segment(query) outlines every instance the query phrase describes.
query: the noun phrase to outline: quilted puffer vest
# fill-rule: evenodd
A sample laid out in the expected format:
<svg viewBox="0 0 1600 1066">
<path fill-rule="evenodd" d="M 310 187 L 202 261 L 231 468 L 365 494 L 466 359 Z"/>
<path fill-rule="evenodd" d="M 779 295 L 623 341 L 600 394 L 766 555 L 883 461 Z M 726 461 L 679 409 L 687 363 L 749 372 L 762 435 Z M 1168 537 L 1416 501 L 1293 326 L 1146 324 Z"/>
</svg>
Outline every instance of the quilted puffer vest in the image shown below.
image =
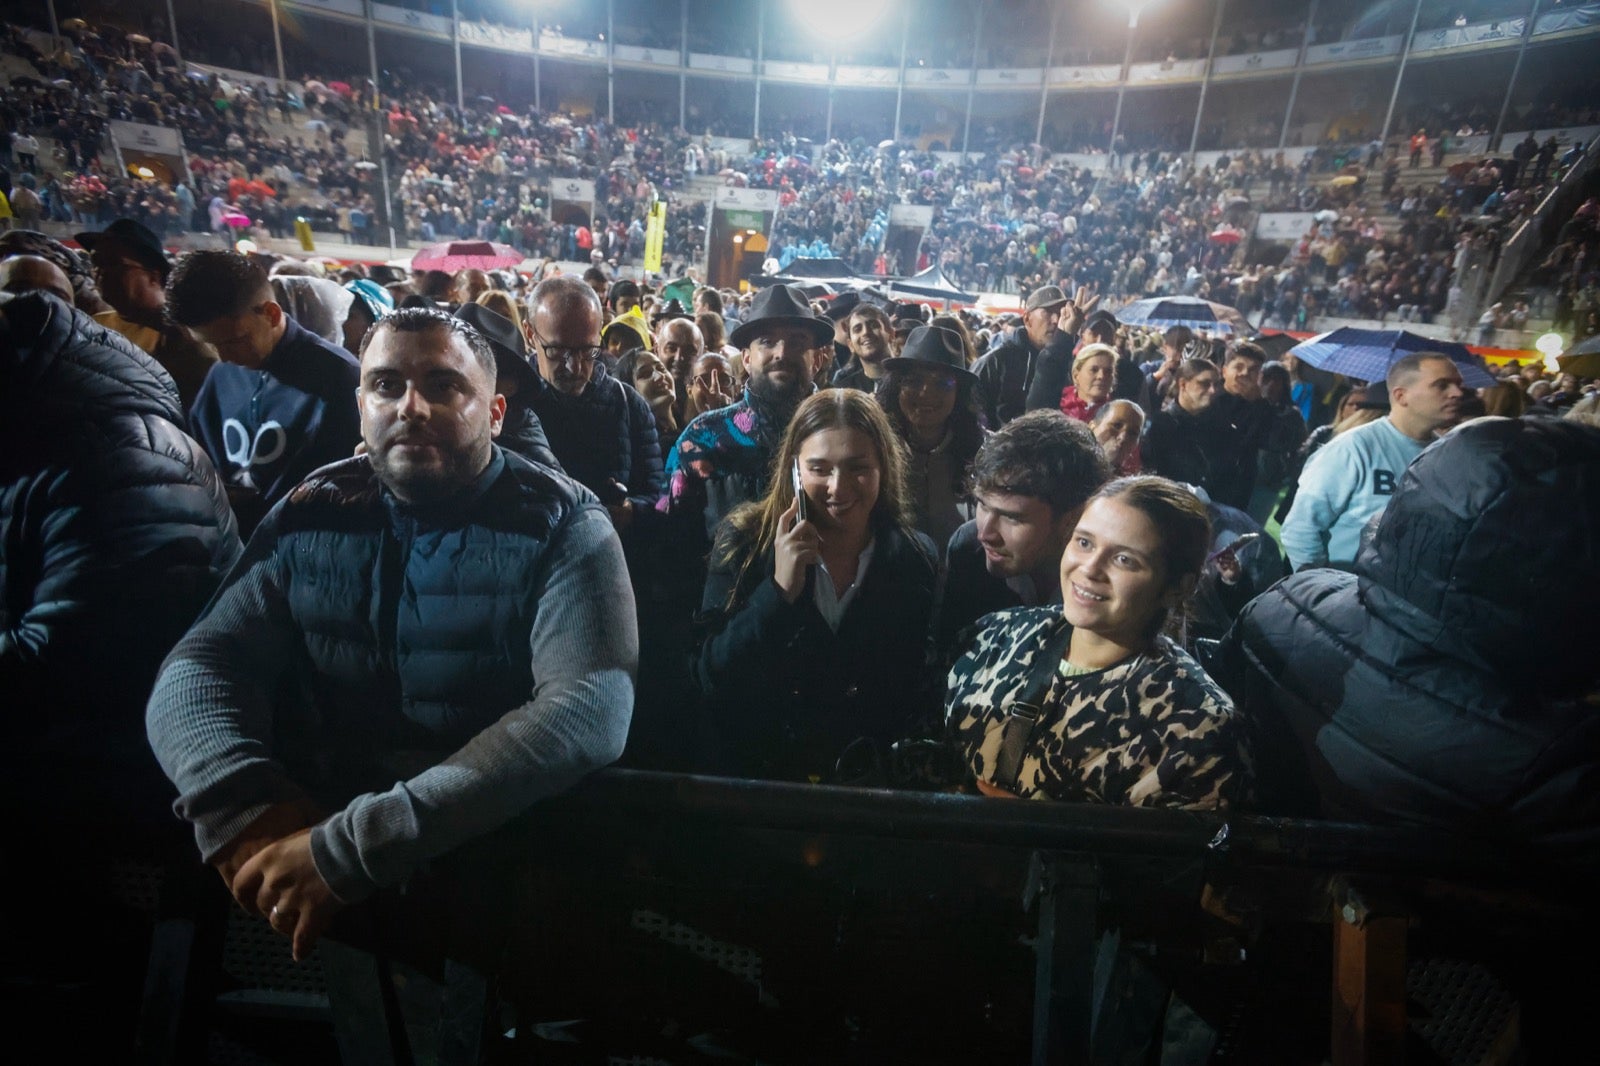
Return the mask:
<svg viewBox="0 0 1600 1066">
<path fill-rule="evenodd" d="M 279 515 L 276 551 L 285 574 L 287 601 L 310 661 L 311 697 L 329 741 L 360 744 L 380 735 L 388 746 L 430 749 L 461 744 L 534 694 L 529 637 L 539 607 L 538 590 L 547 552 L 563 524 L 585 506 L 599 506 L 590 493 L 563 476 L 497 449 L 489 467 L 467 496 L 430 511 L 408 508 L 383 490 L 365 457 L 328 467 L 296 489 Z"/>
</svg>

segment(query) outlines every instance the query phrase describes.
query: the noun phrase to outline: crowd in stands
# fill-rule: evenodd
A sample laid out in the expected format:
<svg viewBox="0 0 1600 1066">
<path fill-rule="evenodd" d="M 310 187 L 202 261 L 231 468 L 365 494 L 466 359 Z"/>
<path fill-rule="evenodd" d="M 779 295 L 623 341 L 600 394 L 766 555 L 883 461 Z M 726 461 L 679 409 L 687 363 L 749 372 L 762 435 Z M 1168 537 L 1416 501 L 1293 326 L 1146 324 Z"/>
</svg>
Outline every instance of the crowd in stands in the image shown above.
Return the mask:
<svg viewBox="0 0 1600 1066">
<path fill-rule="evenodd" d="M 1286 338 L 1136 327 L 1118 319 L 1128 299 L 1153 295 L 1209 296 L 1271 326 L 1304 327 L 1320 312 L 1427 321 L 1448 309 L 1453 278 L 1531 208 L 1562 162 L 1522 145 L 1514 172 L 1482 159 L 1433 189 L 1406 185 L 1398 159 L 1234 153 L 1205 167 L 1127 146 L 1103 174 L 1014 150 L 955 164 L 895 146 L 776 138 L 732 159 L 705 138 L 493 106 L 461 112 L 404 86 L 370 97 L 408 236 L 500 238 L 537 258 L 592 260 L 586 274 L 405 270 L 214 248 L 169 257 L 164 236 L 261 216 L 314 188 L 352 238 L 372 236 L 372 169 L 361 156 L 362 85 L 312 78 L 298 101 L 190 76 L 131 38 L 79 35 L 71 61 L 41 55 L 13 31 L 5 42 L 46 80 L 5 90 L 15 226 L 0 234 L 1 680 L 24 714 L 8 717 L 7 801 L 59 797 L 40 820 L 41 930 L 67 924 L 91 881 L 75 825 L 170 846 L 176 812 L 237 903 L 286 937 L 300 960 L 355 907 L 384 929 L 378 902 L 485 867 L 453 864 L 532 807 L 607 764 L 836 785 L 932 789 L 975 796 L 1363 820 L 1471 835 L 1595 873 L 1596 663 L 1580 618 L 1600 581 L 1600 391 L 1593 376 L 1416 352 L 1355 380 L 1302 363 Z M 780 193 L 774 259 L 820 248 L 869 273 L 938 265 L 958 284 L 1016 292 L 1023 311 L 996 315 L 772 284 L 737 293 L 675 275 L 620 281 L 612 268 L 637 256 L 644 207 L 700 172 Z M 125 179 L 98 170 L 105 118 L 193 123 L 192 188 Z M 1589 198 L 1561 230 L 1546 266 L 1588 334 L 1599 311 L 1600 202 Z M 1245 263 L 1221 233 L 1270 206 L 1322 215 L 1280 264 Z M 556 224 L 533 188 L 547 176 L 596 180 L 596 222 Z M 918 263 L 887 261 L 887 208 L 903 202 L 936 208 Z M 697 224 L 678 211 L 667 250 L 691 260 Z M 1391 233 L 1362 204 L 1379 181 L 1400 223 Z M 309 141 L 273 131 L 304 114 L 323 124 Z M 74 222 L 76 249 L 25 223 Z M 55 160 L 27 138 L 60 140 Z"/>
</svg>

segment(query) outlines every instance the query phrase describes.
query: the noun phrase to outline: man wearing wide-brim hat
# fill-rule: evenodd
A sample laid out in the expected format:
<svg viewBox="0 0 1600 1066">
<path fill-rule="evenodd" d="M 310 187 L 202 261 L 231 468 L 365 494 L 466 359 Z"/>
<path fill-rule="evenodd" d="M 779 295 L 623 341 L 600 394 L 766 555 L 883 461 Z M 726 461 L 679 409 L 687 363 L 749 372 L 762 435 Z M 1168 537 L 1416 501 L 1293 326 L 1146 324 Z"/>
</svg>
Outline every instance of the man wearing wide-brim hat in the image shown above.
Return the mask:
<svg viewBox="0 0 1600 1066">
<path fill-rule="evenodd" d="M 1023 325 L 1007 332 L 1000 343 L 977 361 L 972 368 L 979 378 L 989 428 L 996 429 L 1024 412 L 1038 357 L 1046 348 L 1067 353 L 1069 359 L 1085 316 L 1099 300 L 1081 286 L 1074 298 L 1069 298 L 1059 286 L 1050 285 L 1034 290 L 1025 301 Z"/>
<path fill-rule="evenodd" d="M 703 556 L 718 524 L 736 505 L 765 495 L 773 453 L 798 405 L 815 391 L 815 379 L 832 359 L 833 323 L 813 313 L 805 294 L 791 285 L 774 285 L 760 291 L 728 339 L 740 350 L 747 383 L 743 398 L 732 406 L 703 413 L 689 423 L 667 460 L 668 490 L 662 506 Z"/>
<path fill-rule="evenodd" d="M 512 321 L 483 305 L 468 302 L 457 309 L 452 316 L 472 326 L 488 342 L 496 363 L 496 392 L 506 398 L 506 409 L 501 431 L 496 440 L 501 447 L 534 461 L 562 470 L 561 466 L 550 446 L 547 435 L 531 404 L 538 385 L 537 373 L 529 362 L 524 337 Z"/>
</svg>

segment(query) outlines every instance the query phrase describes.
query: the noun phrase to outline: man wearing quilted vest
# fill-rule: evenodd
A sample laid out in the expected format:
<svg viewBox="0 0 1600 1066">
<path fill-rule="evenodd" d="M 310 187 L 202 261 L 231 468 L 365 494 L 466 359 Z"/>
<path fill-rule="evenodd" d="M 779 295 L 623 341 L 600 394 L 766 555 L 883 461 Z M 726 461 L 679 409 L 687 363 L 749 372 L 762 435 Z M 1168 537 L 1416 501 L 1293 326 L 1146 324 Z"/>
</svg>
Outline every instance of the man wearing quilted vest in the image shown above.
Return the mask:
<svg viewBox="0 0 1600 1066">
<path fill-rule="evenodd" d="M 303 958 L 340 908 L 408 881 L 424 864 L 483 836 L 620 755 L 629 725 L 638 648 L 633 596 L 612 520 L 593 495 L 565 476 L 497 447 L 506 401 L 494 392 L 495 362 L 488 344 L 469 325 L 431 309 L 406 309 L 377 323 L 363 344 L 358 395 L 365 454 L 324 468 L 305 480 L 268 514 L 207 611 L 165 662 L 146 713 L 150 744 L 179 793 L 174 809 L 194 825 L 200 849 L 247 911 L 265 916 Z"/>
</svg>

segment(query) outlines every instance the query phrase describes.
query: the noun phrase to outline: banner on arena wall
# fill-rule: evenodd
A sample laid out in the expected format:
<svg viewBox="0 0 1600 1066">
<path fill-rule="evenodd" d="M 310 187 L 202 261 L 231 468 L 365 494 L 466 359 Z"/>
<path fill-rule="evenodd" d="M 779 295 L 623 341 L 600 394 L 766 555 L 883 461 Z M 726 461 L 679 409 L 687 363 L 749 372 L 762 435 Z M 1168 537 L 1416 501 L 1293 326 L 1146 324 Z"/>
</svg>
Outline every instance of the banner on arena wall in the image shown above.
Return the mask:
<svg viewBox="0 0 1600 1066">
<path fill-rule="evenodd" d="M 407 27 L 413 29 L 449 36 L 452 24 L 451 19 L 381 3 L 372 3 L 371 7 L 374 21 Z"/>
<path fill-rule="evenodd" d="M 288 6 L 328 12 L 360 18 L 364 18 L 364 6 L 361 0 L 286 0 Z"/>
<path fill-rule="evenodd" d="M 665 230 L 666 202 L 657 199 L 651 204 L 647 218 L 646 237 L 642 268 L 646 273 L 659 273 L 662 268 L 662 259 Z"/>
<path fill-rule="evenodd" d="M 1359 59 L 1376 58 L 1398 55 L 1402 49 L 1404 39 L 1402 35 L 1364 38 L 1307 47 L 1306 64 L 1312 64 Z"/>
<path fill-rule="evenodd" d="M 1448 27 L 1418 32 L 1413 39 L 1412 52 L 1433 51 L 1521 38 L 1526 23 L 1525 18 L 1515 18 L 1460 27 Z"/>
<path fill-rule="evenodd" d="M 992 68 L 978 70 L 976 76 L 976 84 L 980 86 L 991 86 L 998 85 L 1012 87 L 1040 85 L 1044 74 L 1041 68 Z"/>
<path fill-rule="evenodd" d="M 1546 12 L 1538 18 L 1533 32 L 1535 36 L 1569 30 L 1588 28 L 1600 25 L 1600 3 L 1591 3 L 1572 10 Z"/>
<path fill-rule="evenodd" d="M 836 68 L 835 83 L 839 85 L 894 87 L 898 82 L 898 68 L 840 65 Z"/>
<path fill-rule="evenodd" d="M 1263 70 L 1286 68 L 1296 66 L 1300 50 L 1291 48 L 1243 55 L 1235 55 L 1219 57 L 1214 61 L 1212 68 L 1213 75 L 1246 73 Z"/>
<path fill-rule="evenodd" d="M 768 79 L 814 83 L 827 83 L 829 78 L 829 67 L 825 64 L 821 64 L 771 60 L 763 60 L 763 76 Z"/>
<path fill-rule="evenodd" d="M 1298 240 L 1310 230 L 1315 221 L 1313 213 L 1307 212 L 1269 212 L 1258 215 L 1254 236 L 1264 240 L 1279 242 L 1293 242 Z"/>
<path fill-rule="evenodd" d="M 593 218 L 595 193 L 593 181 L 571 178 L 551 178 L 550 183 L 550 218 L 554 223 L 590 226 Z"/>
<path fill-rule="evenodd" d="M 690 69 L 736 74 L 754 74 L 754 61 L 746 58 L 691 52 L 689 56 L 689 65 Z"/>
<path fill-rule="evenodd" d="M 1164 62 L 1138 63 L 1129 65 L 1129 82 L 1155 82 L 1197 79 L 1204 77 L 1206 60 L 1201 59 Z"/>
<path fill-rule="evenodd" d="M 777 191 L 770 189 L 757 189 L 742 187 L 722 186 L 714 190 L 713 197 L 714 206 L 720 210 L 739 210 L 763 212 L 775 210 L 777 205 Z"/>
<path fill-rule="evenodd" d="M 605 47 L 602 42 L 570 38 L 546 31 L 541 33 L 539 40 L 540 53 L 601 59 L 605 57 Z"/>
<path fill-rule="evenodd" d="M 624 61 L 658 66 L 679 67 L 680 54 L 676 50 L 619 45 L 613 45 L 613 54 L 616 59 Z"/>
<path fill-rule="evenodd" d="M 517 29 L 484 23 L 471 22 L 463 20 L 460 25 L 461 43 L 522 54 L 531 54 L 533 50 L 530 29 Z"/>
<path fill-rule="evenodd" d="M 905 73 L 907 84 L 963 86 L 969 84 L 971 77 L 970 72 L 957 69 L 931 68 L 919 68 L 908 68 Z"/>
<path fill-rule="evenodd" d="M 1077 86 L 1090 86 L 1115 85 L 1120 81 L 1121 69 L 1119 65 L 1110 64 L 1104 65 L 1073 67 L 1052 67 L 1047 72 L 1048 84 L 1053 88 Z"/>
</svg>

